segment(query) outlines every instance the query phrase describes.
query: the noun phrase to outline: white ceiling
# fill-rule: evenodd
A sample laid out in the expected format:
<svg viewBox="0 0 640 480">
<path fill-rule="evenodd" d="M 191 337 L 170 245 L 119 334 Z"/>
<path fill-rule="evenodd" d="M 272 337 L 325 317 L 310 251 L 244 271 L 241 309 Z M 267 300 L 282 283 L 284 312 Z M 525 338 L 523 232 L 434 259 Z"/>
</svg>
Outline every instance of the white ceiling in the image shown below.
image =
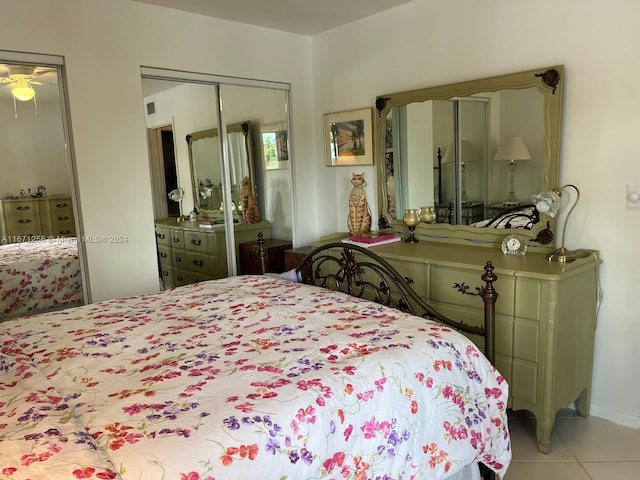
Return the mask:
<svg viewBox="0 0 640 480">
<path fill-rule="evenodd" d="M 310 36 L 406 3 L 413 0 L 133 0 L 140 2 L 243 23 Z"/>
</svg>

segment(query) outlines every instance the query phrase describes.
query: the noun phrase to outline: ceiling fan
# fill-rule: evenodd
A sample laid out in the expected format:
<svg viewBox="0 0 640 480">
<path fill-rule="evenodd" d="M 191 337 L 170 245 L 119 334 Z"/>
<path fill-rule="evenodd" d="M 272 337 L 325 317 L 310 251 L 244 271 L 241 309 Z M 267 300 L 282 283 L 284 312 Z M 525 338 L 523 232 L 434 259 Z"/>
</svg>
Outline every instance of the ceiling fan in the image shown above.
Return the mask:
<svg viewBox="0 0 640 480">
<path fill-rule="evenodd" d="M 14 112 L 15 110 L 15 100 L 26 102 L 33 99 L 35 105 L 36 99 L 36 92 L 33 85 L 53 85 L 57 84 L 57 76 L 54 68 L 46 67 L 40 67 L 25 65 L 0 65 L 0 89 L 10 88 L 14 101 Z M 35 80 L 50 72 L 56 75 L 54 83 L 45 83 Z"/>
</svg>

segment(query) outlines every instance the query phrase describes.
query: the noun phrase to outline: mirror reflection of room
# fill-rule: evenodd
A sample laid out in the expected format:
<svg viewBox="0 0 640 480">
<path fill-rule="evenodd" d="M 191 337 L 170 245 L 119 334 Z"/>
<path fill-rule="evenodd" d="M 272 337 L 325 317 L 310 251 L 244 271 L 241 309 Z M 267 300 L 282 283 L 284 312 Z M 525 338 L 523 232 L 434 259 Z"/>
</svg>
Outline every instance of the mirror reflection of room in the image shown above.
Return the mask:
<svg viewBox="0 0 640 480">
<path fill-rule="evenodd" d="M 562 92 L 551 79 L 559 78 L 562 67 L 551 67 L 423 89 L 379 96 L 376 102 L 377 111 L 387 119 L 378 124 L 379 201 L 383 219 L 397 225 L 406 209 L 435 208 L 437 224 L 450 224 L 456 227 L 446 231 L 436 226 L 430 226 L 430 231 L 447 234 L 473 235 L 482 227 L 486 236 L 487 230 L 516 228 L 529 231 L 532 238 L 545 228 L 546 223 L 540 222 L 530 197 L 557 181 L 558 174 L 561 103 Z M 552 73 L 548 84 L 543 73 Z"/>
<path fill-rule="evenodd" d="M 288 144 L 280 141 L 273 152 L 263 142 L 265 129 L 278 125 L 277 137 L 287 139 L 286 94 L 282 90 L 241 86 L 196 83 L 147 78 L 143 75 L 146 121 L 148 129 L 159 273 L 162 289 L 214 278 L 221 278 L 238 273 L 257 273 L 246 252 L 245 244 L 255 245 L 258 234 L 262 234 L 268 250 L 276 245 L 281 249 L 292 246 L 292 206 L 291 173 L 288 167 Z M 220 128 L 217 108 L 219 95 L 224 102 L 224 128 Z M 163 141 L 159 133 L 163 130 L 171 132 L 172 141 Z M 272 261 L 268 269 L 281 271 L 285 267 Z M 278 153 L 277 157 L 266 159 L 265 152 Z"/>
<path fill-rule="evenodd" d="M 81 267 L 78 250 L 72 194 L 73 188 L 65 136 L 59 86 L 60 80 L 57 66 L 4 63 L 0 65 L 0 141 L 3 153 L 2 165 L 0 211 L 0 319 L 42 312 L 82 304 L 84 300 Z"/>
</svg>

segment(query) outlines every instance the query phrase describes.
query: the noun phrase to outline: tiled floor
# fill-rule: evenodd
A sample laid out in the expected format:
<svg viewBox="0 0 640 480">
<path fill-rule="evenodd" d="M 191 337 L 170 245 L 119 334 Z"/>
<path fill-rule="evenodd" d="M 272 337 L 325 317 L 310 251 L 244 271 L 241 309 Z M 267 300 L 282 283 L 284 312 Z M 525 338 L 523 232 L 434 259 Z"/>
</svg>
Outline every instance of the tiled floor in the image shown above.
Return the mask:
<svg viewBox="0 0 640 480">
<path fill-rule="evenodd" d="M 552 434 L 552 452 L 546 455 L 538 452 L 536 445 L 536 419 L 526 412 L 517 412 L 510 415 L 510 429 L 513 452 L 512 461 L 504 480 L 640 480 L 640 430 L 621 426 L 597 417 L 580 417 L 571 410 L 563 410 L 558 415 Z"/>
</svg>

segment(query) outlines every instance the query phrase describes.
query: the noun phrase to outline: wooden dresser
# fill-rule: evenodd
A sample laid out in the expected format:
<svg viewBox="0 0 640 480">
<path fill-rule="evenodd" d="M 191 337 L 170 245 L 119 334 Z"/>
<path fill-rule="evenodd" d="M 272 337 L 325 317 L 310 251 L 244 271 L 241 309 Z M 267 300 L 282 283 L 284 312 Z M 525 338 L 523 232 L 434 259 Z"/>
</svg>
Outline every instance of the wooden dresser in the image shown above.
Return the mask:
<svg viewBox="0 0 640 480">
<path fill-rule="evenodd" d="M 164 219 L 155 221 L 156 239 L 160 272 L 166 288 L 170 288 L 209 279 L 223 278 L 228 276 L 225 233 L 224 225 L 216 225 L 212 228 L 200 228 L 198 222 L 187 221 L 178 223 L 175 219 Z M 266 240 L 270 238 L 270 224 L 267 220 L 254 224 L 234 224 L 237 258 L 238 256 L 238 244 L 256 240 L 260 231 Z"/>
<path fill-rule="evenodd" d="M 493 262 L 498 279 L 494 285 L 499 295 L 496 305 L 496 365 L 510 385 L 509 406 L 514 410 L 528 410 L 536 415 L 538 449 L 546 454 L 551 450 L 550 438 L 557 410 L 570 406 L 575 400 L 579 415 L 588 416 L 589 410 L 598 288 L 598 259 L 595 255 L 564 265 L 547 261 L 545 254 L 528 252 L 526 256 L 505 256 L 498 248 L 474 247 L 421 241 L 415 244 L 401 243 L 372 247 L 373 251 L 388 261 L 403 275 L 412 278 L 415 291 L 444 315 L 479 326 L 483 320 L 483 304 L 481 298 L 473 295 L 482 284 L 480 277 L 487 259 Z M 482 339 L 476 338 L 476 343 L 482 346 Z M 324 241 L 311 244 L 318 247 Z"/>
<path fill-rule="evenodd" d="M 31 239 L 41 239 L 53 237 L 67 237 L 76 235 L 75 225 L 72 202 L 70 196 L 51 196 L 36 198 L 4 199 L 0 201 L 2 228 L 2 243 L 14 243 Z"/>
</svg>

